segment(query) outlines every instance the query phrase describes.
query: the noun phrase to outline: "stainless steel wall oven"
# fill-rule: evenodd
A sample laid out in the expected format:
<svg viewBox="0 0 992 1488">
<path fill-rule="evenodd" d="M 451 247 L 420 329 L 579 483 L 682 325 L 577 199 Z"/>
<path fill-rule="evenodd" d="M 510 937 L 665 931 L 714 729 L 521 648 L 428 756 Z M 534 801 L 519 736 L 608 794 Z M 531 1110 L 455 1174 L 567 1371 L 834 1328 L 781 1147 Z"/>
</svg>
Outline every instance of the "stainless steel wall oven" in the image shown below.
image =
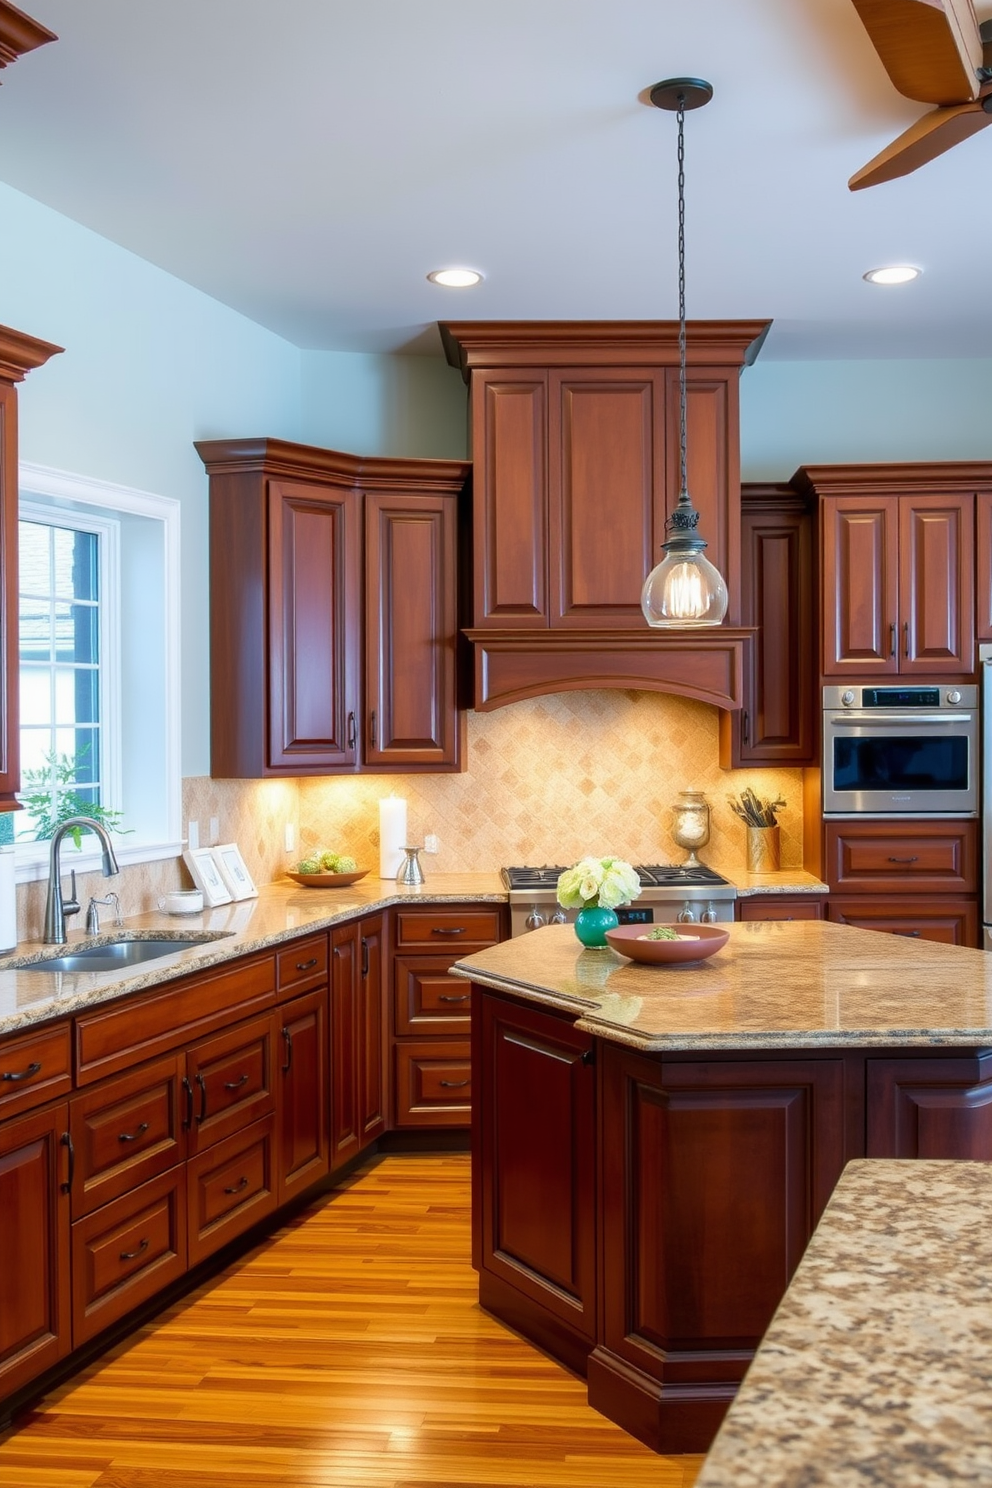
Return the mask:
<svg viewBox="0 0 992 1488">
<path fill-rule="evenodd" d="M 823 810 L 828 816 L 977 816 L 979 811 L 979 753 L 978 688 L 972 685 L 832 686 L 823 689 Z"/>
</svg>

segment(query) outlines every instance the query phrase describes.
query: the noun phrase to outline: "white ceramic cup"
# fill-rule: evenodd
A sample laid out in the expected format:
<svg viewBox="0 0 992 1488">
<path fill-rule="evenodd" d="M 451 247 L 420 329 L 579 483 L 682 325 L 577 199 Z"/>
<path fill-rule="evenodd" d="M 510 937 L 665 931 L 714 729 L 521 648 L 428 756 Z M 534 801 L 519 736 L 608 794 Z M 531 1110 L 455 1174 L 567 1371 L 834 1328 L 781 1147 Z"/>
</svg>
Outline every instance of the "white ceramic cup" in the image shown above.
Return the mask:
<svg viewBox="0 0 992 1488">
<path fill-rule="evenodd" d="M 170 891 L 158 900 L 158 909 L 170 914 L 186 914 L 202 912 L 204 905 L 202 892 L 198 889 L 193 890 Z"/>
</svg>

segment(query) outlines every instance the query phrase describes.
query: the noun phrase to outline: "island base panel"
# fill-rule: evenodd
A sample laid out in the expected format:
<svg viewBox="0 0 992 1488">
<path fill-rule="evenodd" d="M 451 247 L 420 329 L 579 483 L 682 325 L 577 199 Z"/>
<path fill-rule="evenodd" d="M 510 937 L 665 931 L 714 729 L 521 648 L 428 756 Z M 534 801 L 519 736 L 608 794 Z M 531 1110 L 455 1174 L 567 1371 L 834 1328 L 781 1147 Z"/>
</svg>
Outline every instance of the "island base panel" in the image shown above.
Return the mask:
<svg viewBox="0 0 992 1488">
<path fill-rule="evenodd" d="M 590 1339 L 572 1328 L 561 1318 L 535 1303 L 497 1276 L 482 1270 L 479 1274 L 479 1305 L 498 1320 L 547 1353 L 555 1360 L 582 1378 L 586 1377 L 591 1343 Z"/>
<path fill-rule="evenodd" d="M 588 1403 L 595 1409 L 660 1454 L 695 1454 L 707 1451 L 739 1387 L 739 1381 L 693 1385 L 662 1385 L 602 1347 L 597 1347 L 589 1357 L 587 1368 Z"/>
</svg>

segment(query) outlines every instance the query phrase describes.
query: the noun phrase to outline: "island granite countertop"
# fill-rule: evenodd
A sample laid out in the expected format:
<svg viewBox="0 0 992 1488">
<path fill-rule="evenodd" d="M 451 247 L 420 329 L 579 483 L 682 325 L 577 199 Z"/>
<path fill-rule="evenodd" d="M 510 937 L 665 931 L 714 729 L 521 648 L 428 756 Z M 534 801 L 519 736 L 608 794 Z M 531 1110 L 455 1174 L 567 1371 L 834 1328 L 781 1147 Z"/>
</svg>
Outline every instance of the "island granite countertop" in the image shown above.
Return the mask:
<svg viewBox="0 0 992 1488">
<path fill-rule="evenodd" d="M 424 885 L 408 889 L 371 875 L 355 884 L 337 889 L 309 889 L 289 879 L 261 888 L 258 897 L 205 910 L 199 914 L 177 916 L 154 912 L 126 918 L 121 928 L 106 924 L 100 935 L 88 936 L 71 931 L 66 947 L 21 942 L 15 952 L 0 958 L 0 1035 L 90 1008 L 102 1002 L 144 990 L 239 957 L 271 949 L 292 938 L 320 930 L 393 905 L 427 905 L 454 902 L 506 903 L 507 892 L 497 873 L 431 875 Z M 30 965 L 30 961 L 128 936 L 147 939 L 153 932 L 156 938 L 177 939 L 177 952 L 126 971 L 75 973 L 50 972 Z M 220 937 L 206 944 L 183 947 L 182 936 L 203 932 Z"/>
<path fill-rule="evenodd" d="M 695 1488 L 870 1488 L 935 1488 L 992 1481 L 992 1163 L 914 1160 L 856 1160 L 847 1166 L 709 1452 Z"/>
<path fill-rule="evenodd" d="M 577 1013 L 580 1030 L 646 1051 L 932 1046 L 992 1047 L 992 957 L 983 951 L 918 940 L 816 920 L 738 922 L 728 926 L 729 943 L 709 959 L 691 964 L 660 966 L 637 964 L 609 949 L 587 950 L 580 945 L 571 926 L 549 926 L 473 954 L 457 962 L 451 971 L 485 986 Z"/>
</svg>

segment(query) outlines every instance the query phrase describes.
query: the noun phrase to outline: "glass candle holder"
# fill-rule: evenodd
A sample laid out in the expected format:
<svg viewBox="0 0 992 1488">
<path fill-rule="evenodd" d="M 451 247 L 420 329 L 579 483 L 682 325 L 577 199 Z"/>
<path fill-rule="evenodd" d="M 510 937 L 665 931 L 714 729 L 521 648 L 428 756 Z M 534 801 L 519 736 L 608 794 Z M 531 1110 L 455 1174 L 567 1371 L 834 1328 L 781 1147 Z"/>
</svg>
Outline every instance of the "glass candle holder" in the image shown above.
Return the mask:
<svg viewBox="0 0 992 1488">
<path fill-rule="evenodd" d="M 690 853 L 682 866 L 688 867 L 702 866 L 696 852 L 706 845 L 710 836 L 710 809 L 702 792 L 697 790 L 685 790 L 680 793 L 674 808 L 672 832 L 675 842 Z"/>
</svg>

